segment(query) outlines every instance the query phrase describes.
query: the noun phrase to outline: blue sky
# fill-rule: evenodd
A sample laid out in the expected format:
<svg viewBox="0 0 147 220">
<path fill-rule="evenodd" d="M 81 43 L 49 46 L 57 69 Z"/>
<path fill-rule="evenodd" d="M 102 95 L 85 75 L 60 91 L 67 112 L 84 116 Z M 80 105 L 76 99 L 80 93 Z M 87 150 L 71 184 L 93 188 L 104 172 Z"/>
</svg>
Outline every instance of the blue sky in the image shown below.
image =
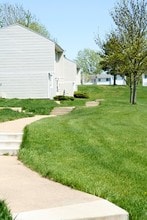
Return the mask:
<svg viewBox="0 0 147 220">
<path fill-rule="evenodd" d="M 88 48 L 98 50 L 98 46 L 96 45 L 94 40 L 96 35 L 99 34 L 102 39 L 104 38 L 106 34 L 111 30 L 113 26 L 113 22 L 110 15 L 110 11 L 113 10 L 116 0 L 40 0 L 0 0 L 0 3 L 18 3 L 23 5 L 25 9 L 29 9 L 32 13 L 36 15 L 36 16 L 43 25 L 45 25 L 52 37 L 56 39 L 58 43 L 65 51 L 66 56 L 71 59 L 75 59 L 77 55 L 78 51 Z"/>
</svg>

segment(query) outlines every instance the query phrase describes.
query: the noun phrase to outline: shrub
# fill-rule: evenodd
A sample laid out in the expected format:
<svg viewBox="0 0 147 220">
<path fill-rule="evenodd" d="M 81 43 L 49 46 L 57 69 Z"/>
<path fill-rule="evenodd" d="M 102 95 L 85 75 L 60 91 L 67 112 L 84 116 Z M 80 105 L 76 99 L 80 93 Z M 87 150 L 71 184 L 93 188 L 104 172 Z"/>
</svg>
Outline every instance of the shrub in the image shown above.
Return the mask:
<svg viewBox="0 0 147 220">
<path fill-rule="evenodd" d="M 66 100 L 69 101 L 67 100 L 73 101 L 74 99 L 74 97 L 70 96 L 58 95 L 59 96 L 55 96 L 54 99 L 54 100 L 59 101 Z"/>
<path fill-rule="evenodd" d="M 0 220 L 13 220 L 11 213 L 6 204 L 5 201 L 0 200 Z"/>
<path fill-rule="evenodd" d="M 89 98 L 88 94 L 86 93 L 80 92 L 78 91 L 74 93 L 74 97 L 77 98 Z"/>
</svg>

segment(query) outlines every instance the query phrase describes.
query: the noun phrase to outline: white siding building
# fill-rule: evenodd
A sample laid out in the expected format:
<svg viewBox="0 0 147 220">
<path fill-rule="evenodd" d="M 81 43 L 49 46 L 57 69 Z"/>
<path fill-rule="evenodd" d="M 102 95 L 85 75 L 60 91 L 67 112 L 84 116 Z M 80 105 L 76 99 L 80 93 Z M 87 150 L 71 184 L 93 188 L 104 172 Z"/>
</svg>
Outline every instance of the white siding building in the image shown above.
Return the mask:
<svg viewBox="0 0 147 220">
<path fill-rule="evenodd" d="M 8 27 L 0 29 L 0 97 L 11 98 L 49 98 L 51 99 L 55 96 L 61 94 L 69 95 L 73 95 L 73 93 L 77 88 L 76 84 L 77 82 L 77 67 L 75 63 L 67 60 L 64 56 L 64 52 L 62 48 L 58 45 L 52 41 L 20 25 L 13 25 Z"/>
<path fill-rule="evenodd" d="M 107 72 L 102 72 L 101 74 L 93 75 L 91 76 L 89 81 L 87 81 L 89 82 L 84 84 L 90 84 L 105 85 L 113 85 L 114 83 L 114 76 L 110 74 L 105 73 Z M 116 82 L 115 80 L 116 85 L 126 85 L 126 83 L 125 78 L 121 77 L 120 75 L 116 75 Z"/>
<path fill-rule="evenodd" d="M 147 86 L 147 74 L 143 74 L 142 77 L 142 84 L 143 86 Z"/>
</svg>

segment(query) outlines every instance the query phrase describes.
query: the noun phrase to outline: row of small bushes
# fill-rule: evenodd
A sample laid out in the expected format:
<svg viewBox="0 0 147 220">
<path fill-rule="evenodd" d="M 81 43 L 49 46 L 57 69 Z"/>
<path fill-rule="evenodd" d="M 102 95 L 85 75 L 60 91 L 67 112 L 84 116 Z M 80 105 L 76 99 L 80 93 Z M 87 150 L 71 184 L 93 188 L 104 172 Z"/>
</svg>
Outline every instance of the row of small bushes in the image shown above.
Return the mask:
<svg viewBox="0 0 147 220">
<path fill-rule="evenodd" d="M 73 101 L 75 97 L 76 98 L 83 98 L 83 99 L 87 98 L 85 99 L 89 98 L 88 94 L 81 92 L 78 91 L 74 93 L 74 97 L 70 96 L 59 95 L 54 97 L 54 100 L 59 101 L 63 101 L 61 100 L 65 101 L 63 100 L 69 101 Z"/>
<path fill-rule="evenodd" d="M 88 99 L 89 98 L 88 94 L 83 92 L 78 91 L 74 93 L 74 97 L 77 98 L 84 98 Z"/>
<path fill-rule="evenodd" d="M 63 101 L 61 100 L 65 101 L 64 100 L 70 101 L 68 100 L 73 101 L 74 99 L 74 97 L 70 96 L 58 95 L 59 96 L 55 96 L 54 99 L 54 100 L 59 101 Z"/>
<path fill-rule="evenodd" d="M 0 201 L 0 220 L 13 220 L 11 213 L 6 204 L 5 201 L 1 200 Z"/>
</svg>

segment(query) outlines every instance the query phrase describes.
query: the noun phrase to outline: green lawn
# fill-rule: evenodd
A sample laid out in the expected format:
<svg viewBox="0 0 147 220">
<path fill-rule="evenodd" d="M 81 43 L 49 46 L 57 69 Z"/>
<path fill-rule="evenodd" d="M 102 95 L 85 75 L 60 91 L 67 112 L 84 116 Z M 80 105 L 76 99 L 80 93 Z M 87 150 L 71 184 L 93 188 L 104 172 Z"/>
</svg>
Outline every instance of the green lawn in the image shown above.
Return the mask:
<svg viewBox="0 0 147 220">
<path fill-rule="evenodd" d="M 14 111 L 10 109 L 4 108 L 6 109 L 1 109 L 0 112 L 0 122 L 3 122 L 17 119 L 26 117 L 30 117 L 34 115 L 32 114 L 21 112 Z"/>
<path fill-rule="evenodd" d="M 130 219 L 143 220 L 147 219 L 145 203 L 147 194 L 147 142 L 147 87 L 138 87 L 138 104 L 133 106 L 128 103 L 129 95 L 127 87 L 87 86 L 80 86 L 79 90 L 88 92 L 91 100 L 100 99 L 104 99 L 100 106 L 91 108 L 79 107 L 68 115 L 45 119 L 36 122 L 30 125 L 25 129 L 25 133 L 21 149 L 19 153 L 19 158 L 28 166 L 40 173 L 44 176 L 72 187 L 104 198 L 114 203 L 127 210 L 130 215 Z"/>
<path fill-rule="evenodd" d="M 13 220 L 11 213 L 8 207 L 7 206 L 6 202 L 2 200 L 0 200 L 0 220 Z"/>
<path fill-rule="evenodd" d="M 9 109 L 1 110 L 0 108 L 0 122 L 12 120 L 24 117 L 32 116 L 37 114 L 40 115 L 48 115 L 54 107 L 59 106 L 54 100 L 44 99 L 8 99 L 0 98 L 0 107 L 6 107 L 4 108 L 13 107 L 21 107 L 24 112 L 21 112 L 21 113 L 13 111 Z M 86 100 L 84 99 L 76 99 L 73 101 L 61 101 L 60 107 L 61 106 L 81 106 L 85 105 Z"/>
<path fill-rule="evenodd" d="M 29 117 L 37 114 L 40 115 L 44 115 L 49 114 L 52 109 L 57 105 L 53 100 L 43 99 L 8 99 L 0 98 L 0 107 L 5 107 L 6 109 L 0 110 L 0 122 L 6 121 L 13 120 L 20 118 Z M 24 112 L 19 112 L 13 111 L 10 109 L 7 108 L 10 107 L 21 107 Z"/>
<path fill-rule="evenodd" d="M 45 99 L 8 99 L 0 98 L 0 107 L 22 107 L 22 110 L 25 110 L 25 112 L 30 112 L 36 114 L 40 114 L 44 115 L 45 114 L 49 114 L 52 109 L 57 105 L 53 100 Z"/>
</svg>

